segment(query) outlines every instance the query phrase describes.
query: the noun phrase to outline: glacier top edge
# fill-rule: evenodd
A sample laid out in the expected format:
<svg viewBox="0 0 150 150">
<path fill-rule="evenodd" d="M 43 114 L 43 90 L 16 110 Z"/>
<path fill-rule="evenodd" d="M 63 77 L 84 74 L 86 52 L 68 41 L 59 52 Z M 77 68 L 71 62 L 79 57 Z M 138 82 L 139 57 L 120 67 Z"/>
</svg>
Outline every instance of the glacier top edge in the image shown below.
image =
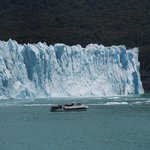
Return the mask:
<svg viewBox="0 0 150 150">
<path fill-rule="evenodd" d="M 84 50 L 88 50 L 92 48 L 101 48 L 101 49 L 105 48 L 109 49 L 110 48 L 118 48 L 116 47 L 120 48 L 123 48 L 127 50 L 131 50 L 138 53 L 139 52 L 139 48 L 138 47 L 128 48 L 123 44 L 115 45 L 114 44 L 109 46 L 104 46 L 103 44 L 91 43 L 87 44 L 85 47 L 81 47 L 83 46 L 79 44 L 72 45 L 68 45 L 63 43 L 58 43 L 60 42 L 53 44 L 55 45 L 49 44 L 49 45 L 45 42 L 41 42 L 25 43 L 18 43 L 17 41 L 10 38 L 9 40 L 5 41 L 4 40 L 0 40 L 0 42 L 2 42 L 6 44 L 7 42 L 7 44 L 9 43 L 13 43 L 19 45 L 25 46 L 29 46 L 34 45 L 43 47 L 43 46 L 47 47 L 51 47 L 52 45 L 52 47 L 56 46 L 57 48 L 57 46 L 61 47 L 59 46 L 72 47 L 79 47 Z"/>
</svg>

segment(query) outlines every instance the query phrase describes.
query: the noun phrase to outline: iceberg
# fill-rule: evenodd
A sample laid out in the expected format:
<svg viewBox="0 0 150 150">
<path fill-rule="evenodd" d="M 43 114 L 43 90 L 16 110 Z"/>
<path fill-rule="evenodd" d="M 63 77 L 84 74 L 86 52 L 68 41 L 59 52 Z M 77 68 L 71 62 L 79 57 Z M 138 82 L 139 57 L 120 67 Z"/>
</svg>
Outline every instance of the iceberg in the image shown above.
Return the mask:
<svg viewBox="0 0 150 150">
<path fill-rule="evenodd" d="M 123 45 L 106 47 L 102 45 L 94 44 L 89 44 L 84 48 L 79 45 L 69 46 L 64 44 L 58 43 L 53 46 L 53 45 L 48 46 L 46 43 L 28 44 L 19 44 L 15 41 L 11 39 L 7 41 L 0 41 L 0 97 L 27 98 L 33 97 L 37 98 L 42 97 L 66 97 L 70 96 L 74 97 L 83 96 L 110 96 L 117 95 L 140 94 L 144 93 L 139 70 L 140 64 L 138 60 L 138 48 L 128 49 Z"/>
</svg>

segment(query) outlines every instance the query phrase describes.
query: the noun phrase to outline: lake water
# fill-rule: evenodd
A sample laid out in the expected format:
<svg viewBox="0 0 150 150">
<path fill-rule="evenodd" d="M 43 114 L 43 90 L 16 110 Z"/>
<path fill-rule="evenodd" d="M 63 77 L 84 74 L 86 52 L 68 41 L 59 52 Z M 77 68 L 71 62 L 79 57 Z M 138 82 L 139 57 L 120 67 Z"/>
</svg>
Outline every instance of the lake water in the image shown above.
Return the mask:
<svg viewBox="0 0 150 150">
<path fill-rule="evenodd" d="M 4 100 L 0 100 L 0 150 L 69 150 L 150 150 L 150 95 L 145 95 L 130 96 L 124 97 L 117 97 L 79 98 L 62 98 L 40 99 L 24 99 L 18 100 L 14 99 Z M 90 107 L 87 111 L 71 112 L 50 112 L 50 105 L 59 103 L 64 104 L 72 101 L 79 102 L 86 104 Z"/>
</svg>

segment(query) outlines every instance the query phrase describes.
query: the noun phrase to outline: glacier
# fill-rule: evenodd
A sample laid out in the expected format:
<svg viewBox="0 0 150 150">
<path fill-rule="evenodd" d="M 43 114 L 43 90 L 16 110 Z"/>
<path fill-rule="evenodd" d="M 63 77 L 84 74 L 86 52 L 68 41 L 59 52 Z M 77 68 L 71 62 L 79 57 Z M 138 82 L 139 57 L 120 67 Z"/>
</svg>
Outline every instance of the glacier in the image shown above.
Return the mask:
<svg viewBox="0 0 150 150">
<path fill-rule="evenodd" d="M 89 44 L 84 48 L 79 45 L 70 46 L 60 43 L 53 45 L 48 46 L 46 43 L 28 44 L 19 44 L 15 41 L 11 39 L 7 41 L 0 41 L 0 97 L 27 98 L 33 97 L 37 98 L 42 97 L 66 97 L 73 96 L 71 97 L 90 96 L 110 96 L 117 95 L 140 94 L 144 93 L 139 70 L 140 64 L 138 60 L 138 55 L 139 51 L 138 48 L 127 49 L 124 45 L 106 47 L 102 45 L 94 44 Z"/>
</svg>

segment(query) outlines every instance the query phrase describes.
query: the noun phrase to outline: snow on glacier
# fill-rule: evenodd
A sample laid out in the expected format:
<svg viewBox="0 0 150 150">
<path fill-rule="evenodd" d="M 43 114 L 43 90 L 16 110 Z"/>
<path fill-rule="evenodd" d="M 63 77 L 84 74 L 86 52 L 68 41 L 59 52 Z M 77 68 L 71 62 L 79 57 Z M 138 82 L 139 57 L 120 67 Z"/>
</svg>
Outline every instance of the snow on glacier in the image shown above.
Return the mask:
<svg viewBox="0 0 150 150">
<path fill-rule="evenodd" d="M 128 49 L 128 51 L 124 45 L 117 46 L 105 47 L 102 45 L 94 44 L 90 44 L 83 48 L 80 45 L 70 46 L 63 44 L 57 44 L 48 46 L 46 43 L 28 44 L 21 45 L 14 41 L 10 39 L 8 42 L 0 41 L 0 97 L 15 97 L 19 98 L 34 97 L 46 97 L 87 96 L 105 96 L 116 95 L 139 94 L 144 93 L 140 77 L 139 68 L 140 64 L 138 60 L 138 48 Z"/>
</svg>

